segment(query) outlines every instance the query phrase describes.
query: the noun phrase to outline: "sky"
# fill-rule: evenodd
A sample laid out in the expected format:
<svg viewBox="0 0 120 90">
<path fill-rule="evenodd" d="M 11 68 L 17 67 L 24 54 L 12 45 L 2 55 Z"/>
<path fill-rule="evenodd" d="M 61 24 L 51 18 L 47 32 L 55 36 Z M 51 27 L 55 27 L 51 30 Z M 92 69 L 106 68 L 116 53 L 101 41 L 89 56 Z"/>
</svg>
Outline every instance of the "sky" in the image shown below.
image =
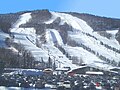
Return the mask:
<svg viewBox="0 0 120 90">
<path fill-rule="evenodd" d="M 21 11 L 30 10 L 47 9 L 51 11 L 68 12 L 72 12 L 87 13 L 96 15 L 101 16 L 117 18 L 120 18 L 120 0 L 1 0 L 0 3 L 0 12 L 1 14 L 8 13 L 13 13 Z"/>
</svg>

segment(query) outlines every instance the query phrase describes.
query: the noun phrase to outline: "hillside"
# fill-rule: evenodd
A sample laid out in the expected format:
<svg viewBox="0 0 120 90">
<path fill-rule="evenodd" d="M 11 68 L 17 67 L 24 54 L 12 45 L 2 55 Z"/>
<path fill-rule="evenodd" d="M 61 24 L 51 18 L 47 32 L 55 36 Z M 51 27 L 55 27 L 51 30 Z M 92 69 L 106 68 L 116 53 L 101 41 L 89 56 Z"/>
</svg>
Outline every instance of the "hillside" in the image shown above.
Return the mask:
<svg viewBox="0 0 120 90">
<path fill-rule="evenodd" d="M 13 14 L 10 14 L 0 15 L 0 27 L 1 31 L 0 42 L 3 42 L 0 46 L 6 48 L 4 49 L 9 49 L 13 52 L 12 56 L 15 56 L 14 60 L 16 63 L 16 65 L 11 66 L 11 64 L 5 66 L 8 67 L 18 67 L 16 66 L 23 68 L 36 68 L 53 67 L 51 68 L 58 67 L 69 67 L 72 69 L 80 67 L 80 65 L 86 64 L 95 67 L 105 70 L 107 70 L 113 67 L 117 67 L 120 66 L 120 44 L 119 46 L 120 40 L 120 30 L 119 32 L 120 24 L 120 19 L 117 19 L 102 17 L 87 14 L 73 13 L 66 13 L 54 12 L 46 10 L 34 10 L 36 11 L 31 11 L 21 12 Z M 13 62 L 10 57 L 9 59 L 11 60 L 6 60 L 5 63 L 9 62 L 11 63 Z M 1 59 L 3 60 L 7 58 L 3 56 Z M 0 52 L 2 51 L 1 49 Z"/>
</svg>

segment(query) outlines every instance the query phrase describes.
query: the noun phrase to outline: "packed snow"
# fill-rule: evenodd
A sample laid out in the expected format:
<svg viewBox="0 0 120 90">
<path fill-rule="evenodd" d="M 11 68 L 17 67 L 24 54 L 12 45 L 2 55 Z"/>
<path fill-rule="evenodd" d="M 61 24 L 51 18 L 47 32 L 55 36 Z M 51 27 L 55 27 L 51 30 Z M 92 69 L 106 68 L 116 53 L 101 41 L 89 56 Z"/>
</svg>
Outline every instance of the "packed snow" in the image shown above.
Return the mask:
<svg viewBox="0 0 120 90">
<path fill-rule="evenodd" d="M 46 44 L 42 44 L 40 48 L 36 46 L 36 40 L 38 36 L 37 37 L 36 30 L 33 28 L 20 28 L 19 26 L 28 22 L 31 18 L 32 20 L 31 13 L 26 13 L 22 15 L 21 15 L 19 19 L 12 27 L 10 31 L 14 36 L 14 42 L 21 44 L 29 51 L 30 51 L 37 61 L 41 61 L 41 59 L 42 57 L 44 62 L 48 62 L 49 55 L 53 60 L 54 60 L 58 67 L 70 67 L 73 69 L 78 68 L 79 66 L 71 63 L 73 61 L 68 58 L 56 47 L 53 45 L 57 44 L 63 47 L 70 56 L 75 56 L 83 60 L 84 63 L 97 67 L 107 69 L 113 67 L 104 61 L 99 58 L 95 55 L 89 52 L 81 47 L 73 47 L 66 45 L 64 45 L 62 38 L 58 30 L 52 29 L 46 29 L 45 37 L 47 42 Z M 97 32 L 93 32 L 94 30 L 84 21 L 78 18 L 68 14 L 53 12 L 51 12 L 52 16 L 52 18 L 48 21 L 43 23 L 49 24 L 53 22 L 58 16 L 59 18 L 60 16 L 61 20 L 60 24 L 62 25 L 66 22 L 68 24 L 73 27 L 73 31 L 69 31 L 68 34 L 68 38 L 70 38 L 75 41 L 79 44 L 82 44 L 99 54 L 102 55 L 111 60 L 116 60 L 114 61 L 119 62 L 120 60 L 120 54 L 112 50 L 108 49 L 103 45 L 100 44 L 100 41 L 101 42 L 117 49 L 120 50 L 120 46 L 117 41 L 112 39 L 108 39 L 99 35 Z M 5 39 L 4 35 L 5 34 L 0 33 L 1 34 L 0 37 Z M 114 37 L 116 33 L 116 32 L 108 32 L 111 33 Z M 0 40 L 1 43 L 1 38 Z"/>
<path fill-rule="evenodd" d="M 71 69 L 75 69 L 79 67 L 79 66 L 74 65 L 76 64 L 72 64 L 72 60 L 69 60 L 59 49 L 52 45 L 47 45 L 49 44 L 45 45 L 44 46 L 43 45 L 44 49 L 48 50 L 48 52 L 50 56 L 52 59 L 53 60 L 55 60 L 56 65 L 58 65 L 56 66 L 60 68 L 61 67 L 71 67 Z M 53 61 L 51 61 L 53 62 L 55 62 Z"/>
<path fill-rule="evenodd" d="M 26 14 L 21 15 L 19 20 L 18 20 L 16 24 L 15 23 L 12 29 L 11 28 L 11 33 L 13 34 L 15 38 L 14 39 L 15 42 L 23 45 L 26 49 L 30 51 L 37 61 L 40 61 L 41 59 L 42 58 L 44 62 L 48 62 L 48 58 L 49 56 L 54 60 L 58 67 L 68 67 L 68 66 L 72 68 L 77 68 L 77 66 L 71 63 L 73 62 L 71 61 L 64 55 L 63 54 L 63 53 L 58 50 L 60 49 L 58 49 L 53 45 L 56 43 L 60 44 L 58 45 L 63 45 L 63 42 L 61 37 L 58 31 L 53 29 L 47 29 L 46 32 L 46 37 L 48 44 L 45 45 L 40 48 L 39 49 L 36 45 L 36 39 L 37 35 L 36 34 L 36 30 L 33 28 L 19 28 L 19 25 L 24 24 L 30 20 L 31 18 L 30 13 L 26 13 Z"/>
<path fill-rule="evenodd" d="M 112 60 L 117 60 L 115 61 L 119 62 L 120 54 L 113 51 L 109 49 L 108 49 L 105 47 L 99 44 L 101 43 L 99 41 L 94 39 L 94 38 L 84 35 L 77 35 L 73 34 L 75 35 L 70 35 L 70 38 L 71 36 L 73 40 L 76 40 L 80 45 L 82 40 L 82 43 L 86 46 L 90 48 L 96 52 L 100 53 L 99 54 L 104 56 Z"/>
<path fill-rule="evenodd" d="M 31 18 L 31 13 L 26 13 L 24 14 L 23 14 L 20 16 L 18 21 L 14 24 L 13 23 L 13 28 L 20 28 L 18 27 L 22 24 L 24 24 L 29 21 L 32 17 Z"/>
<path fill-rule="evenodd" d="M 41 57 L 43 57 L 43 59 L 46 63 L 48 59 L 48 55 L 47 52 L 44 51 L 40 48 L 36 47 L 36 30 L 33 28 L 20 28 L 18 27 L 22 24 L 25 24 L 27 22 L 31 19 L 31 13 L 26 13 L 22 15 L 21 15 L 19 20 L 14 24 L 12 29 L 10 30 L 11 32 L 14 36 L 14 42 L 21 44 L 29 51 L 32 53 L 35 58 L 35 60 L 40 61 L 41 61 Z"/>
<path fill-rule="evenodd" d="M 115 37 L 118 32 L 118 30 L 107 30 L 105 31 L 113 36 L 109 39 L 115 40 L 117 39 Z M 118 41 L 116 41 L 116 42 L 117 42 Z"/>
<path fill-rule="evenodd" d="M 47 29 L 46 32 L 46 38 L 48 43 L 52 45 L 54 45 L 56 43 L 60 45 L 63 45 L 63 41 L 62 38 L 57 30 L 53 29 Z"/>
<path fill-rule="evenodd" d="M 55 12 L 51 12 L 54 17 L 60 17 L 61 19 L 61 23 L 65 23 L 65 22 L 71 26 L 75 29 L 79 30 L 79 32 L 89 33 L 90 34 L 94 36 L 99 40 L 105 43 L 106 44 L 111 45 L 109 46 L 116 47 L 118 49 L 120 49 L 120 46 L 118 42 L 111 40 L 110 40 L 106 38 L 101 36 L 95 32 L 93 32 L 94 30 L 84 21 L 78 18 L 68 14 L 61 13 Z"/>
<path fill-rule="evenodd" d="M 68 46 L 65 46 L 63 47 L 69 55 L 69 56 L 73 56 L 78 58 L 80 60 L 76 62 L 80 62 L 80 64 L 82 59 L 82 63 L 84 63 L 91 66 L 91 64 L 94 68 L 95 67 L 102 69 L 106 69 L 107 70 L 113 66 L 109 65 L 107 65 L 109 64 L 104 61 L 100 59 L 95 55 L 85 50 L 81 47 L 73 47 L 66 45 Z"/>
<path fill-rule="evenodd" d="M 74 30 L 68 34 L 70 38 L 80 44 L 82 43 L 83 44 L 88 47 L 92 50 L 93 50 L 97 53 L 99 53 L 99 54 L 104 56 L 112 61 L 112 60 L 116 60 L 114 61 L 119 62 L 120 54 L 112 50 L 111 50 L 100 44 L 100 41 L 103 42 L 103 43 L 115 48 L 119 50 L 120 48 L 120 47 L 119 43 L 115 40 L 111 40 L 106 38 L 107 37 L 102 37 L 102 36 L 95 32 L 93 32 L 94 30 L 84 21 L 78 18 L 68 14 L 53 12 L 51 12 L 55 19 L 55 17 L 60 17 L 61 19 L 61 24 L 64 24 L 65 22 L 74 28 Z M 87 56 L 81 55 L 83 57 L 86 57 L 86 59 L 84 58 L 83 60 L 86 62 L 94 62 L 94 64 L 95 64 L 100 67 L 102 65 L 103 67 L 103 63 L 101 64 L 95 63 L 95 59 L 96 61 L 97 59 L 100 63 L 102 61 L 95 58 L 97 57 L 95 55 L 91 57 L 93 58 L 91 60 L 89 55 Z M 76 53 L 76 49 L 73 54 L 74 54 L 73 57 Z M 80 52 L 80 54 L 85 54 L 82 52 Z M 88 34 L 90 35 L 92 36 L 88 36 Z M 79 55 L 77 55 L 77 56 L 81 56 Z M 78 49 L 79 51 L 79 48 Z"/>
</svg>

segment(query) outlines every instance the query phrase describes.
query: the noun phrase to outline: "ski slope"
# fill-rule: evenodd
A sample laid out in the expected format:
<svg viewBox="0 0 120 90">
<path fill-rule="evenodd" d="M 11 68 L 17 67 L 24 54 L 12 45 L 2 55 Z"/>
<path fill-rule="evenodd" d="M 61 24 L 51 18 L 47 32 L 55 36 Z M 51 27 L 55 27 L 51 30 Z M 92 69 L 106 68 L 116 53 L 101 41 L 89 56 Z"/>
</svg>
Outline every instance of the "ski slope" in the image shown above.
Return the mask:
<svg viewBox="0 0 120 90">
<path fill-rule="evenodd" d="M 63 42 L 61 37 L 58 31 L 54 29 L 47 29 L 46 32 L 46 38 L 48 43 L 45 45 L 44 45 L 40 48 L 39 49 L 36 45 L 36 39 L 37 35 L 36 34 L 36 30 L 33 28 L 20 28 L 18 27 L 22 24 L 25 24 L 27 22 L 31 19 L 31 17 L 30 13 L 26 13 L 22 15 L 21 15 L 19 20 L 14 24 L 12 29 L 10 30 L 12 34 L 13 34 L 15 38 L 14 37 L 14 42 L 21 44 L 25 47 L 25 49 L 31 52 L 35 59 L 35 60 L 43 62 L 41 61 L 41 57 L 44 62 L 48 62 L 49 55 L 54 61 L 55 58 L 55 61 L 58 67 L 68 67 L 68 66 L 72 68 L 73 70 L 73 68 L 77 68 L 79 66 L 77 66 L 71 63 L 73 62 L 71 61 L 64 55 L 53 45 L 56 43 L 60 44 L 58 45 L 63 45 Z M 50 55 L 49 53 L 48 51 L 50 51 Z"/>
<path fill-rule="evenodd" d="M 48 55 L 46 51 L 44 51 L 40 48 L 36 47 L 36 30 L 33 28 L 20 28 L 18 27 L 22 24 L 25 24 L 27 22 L 31 19 L 31 15 L 30 14 L 32 13 L 26 13 L 22 15 L 21 15 L 18 21 L 14 24 L 12 29 L 10 30 L 12 34 L 13 34 L 15 38 L 14 37 L 14 42 L 19 43 L 17 44 L 22 44 L 23 46 L 23 48 L 24 46 L 26 50 L 30 51 L 33 55 L 35 59 L 35 60 L 40 61 L 41 61 L 41 57 L 43 57 L 43 59 L 46 63 L 48 59 Z"/>
<path fill-rule="evenodd" d="M 115 41 L 111 40 L 110 40 L 106 38 L 101 36 L 95 32 L 93 32 L 94 30 L 84 21 L 78 18 L 68 14 L 53 12 L 51 12 L 54 17 L 60 17 L 61 19 L 61 23 L 65 23 L 65 22 L 73 27 L 74 29 L 79 30 L 79 32 L 89 33 L 90 34 L 94 36 L 99 40 L 104 42 L 104 43 L 108 44 L 113 47 L 117 47 L 115 48 L 120 49 L 120 46 L 118 42 L 114 40 Z"/>
<path fill-rule="evenodd" d="M 63 47 L 67 53 L 68 53 L 72 56 L 75 56 L 82 59 L 84 63 L 97 67 L 102 68 L 108 69 L 106 68 L 111 67 L 109 68 L 113 67 L 107 63 L 103 60 L 99 58 L 94 54 L 90 52 L 89 52 L 81 47 L 73 47 L 66 45 L 64 45 L 62 38 L 59 32 L 59 30 L 51 29 L 46 29 L 45 36 L 47 42 L 46 44 L 42 44 L 40 48 L 36 46 L 36 40 L 38 36 L 36 33 L 36 30 L 33 28 L 20 28 L 19 26 L 28 22 L 31 18 L 32 20 L 31 13 L 26 13 L 22 15 L 21 15 L 18 21 L 14 24 L 13 25 L 10 31 L 14 36 L 14 42 L 21 44 L 29 51 L 30 51 L 37 61 L 41 61 L 41 59 L 42 57 L 44 62 L 48 62 L 49 55 L 52 59 L 54 63 L 54 60 L 58 67 L 70 67 L 73 69 L 80 67 L 72 63 L 72 60 L 70 60 L 56 47 L 53 45 L 57 44 Z M 61 19 L 60 25 L 62 25 L 65 23 L 66 23 L 73 27 L 73 31 L 69 31 L 68 34 L 68 38 L 75 41 L 76 42 L 80 45 L 82 44 L 94 51 L 95 51 L 96 54 L 102 55 L 107 58 L 111 60 L 111 61 L 114 60 L 119 63 L 120 59 L 120 55 L 119 53 L 107 48 L 103 45 L 100 44 L 100 41 L 101 42 L 117 49 L 120 50 L 120 46 L 114 37 L 115 36 L 115 32 L 110 32 L 113 36 L 113 39 L 107 39 L 106 37 L 100 36 L 97 32 L 93 32 L 93 29 L 84 21 L 71 15 L 63 13 L 51 12 L 52 16 L 52 18 L 48 21 L 43 23 L 49 24 L 53 22 L 57 17 L 60 17 Z"/>
<path fill-rule="evenodd" d="M 55 59 L 55 62 L 57 66 L 57 67 L 61 68 L 62 67 L 71 67 L 71 69 L 75 69 L 79 67 L 80 66 L 78 66 L 74 64 L 72 64 L 72 60 L 69 60 L 59 49 L 52 45 L 47 45 L 49 44 L 45 45 L 44 44 L 44 49 L 46 49 L 49 53 L 49 54 L 53 61 L 52 61 L 53 63 Z"/>
<path fill-rule="evenodd" d="M 63 41 L 61 36 L 57 30 L 53 29 L 47 29 L 46 32 L 46 39 L 49 44 L 54 45 L 56 43 L 60 45 L 63 45 Z"/>
<path fill-rule="evenodd" d="M 111 50 L 100 44 L 100 41 L 104 42 L 103 43 L 115 48 L 119 50 L 120 50 L 120 46 L 118 42 L 115 40 L 108 39 L 105 37 L 99 35 L 98 33 L 92 31 L 94 30 L 84 21 L 78 18 L 68 14 L 53 12 L 51 12 L 55 19 L 55 17 L 60 17 L 61 19 L 61 23 L 64 24 L 65 22 L 74 28 L 74 29 L 71 33 L 69 30 L 68 34 L 70 38 L 80 44 L 82 43 L 83 44 L 87 47 L 88 47 L 92 50 L 93 50 L 97 53 L 104 56 L 105 57 L 111 60 L 111 61 L 114 60 L 117 62 L 119 62 L 120 61 L 119 57 L 120 59 L 120 54 L 112 50 Z M 92 61 L 89 59 L 89 55 L 86 60 L 85 58 L 84 60 L 85 62 Z M 92 56 L 94 58 L 97 56 L 94 56 L 96 55 Z M 88 34 L 90 35 L 92 36 L 88 36 Z M 73 55 L 75 53 L 74 51 Z M 82 51 L 81 54 L 83 53 Z M 98 66 L 100 66 L 99 64 Z"/>
<path fill-rule="evenodd" d="M 63 47 L 65 50 L 69 55 L 69 56 L 73 56 L 78 58 L 80 62 L 81 59 L 83 61 L 81 62 L 88 65 L 92 65 L 92 67 L 98 67 L 98 68 L 107 70 L 112 67 L 112 66 L 107 63 L 104 61 L 100 59 L 95 55 L 94 55 L 91 53 L 85 50 L 81 47 L 73 47 L 66 45 L 68 46 L 63 46 Z"/>
</svg>

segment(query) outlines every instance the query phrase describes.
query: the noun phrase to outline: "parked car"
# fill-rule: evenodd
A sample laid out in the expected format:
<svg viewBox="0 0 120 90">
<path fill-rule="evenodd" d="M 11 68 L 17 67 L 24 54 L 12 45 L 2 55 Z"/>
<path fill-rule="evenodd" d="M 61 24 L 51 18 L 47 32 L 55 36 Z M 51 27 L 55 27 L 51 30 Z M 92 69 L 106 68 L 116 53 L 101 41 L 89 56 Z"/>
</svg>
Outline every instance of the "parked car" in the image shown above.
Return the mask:
<svg viewBox="0 0 120 90">
<path fill-rule="evenodd" d="M 71 88 L 70 83 L 70 81 L 64 81 L 63 84 L 63 86 L 67 89 Z"/>
</svg>

